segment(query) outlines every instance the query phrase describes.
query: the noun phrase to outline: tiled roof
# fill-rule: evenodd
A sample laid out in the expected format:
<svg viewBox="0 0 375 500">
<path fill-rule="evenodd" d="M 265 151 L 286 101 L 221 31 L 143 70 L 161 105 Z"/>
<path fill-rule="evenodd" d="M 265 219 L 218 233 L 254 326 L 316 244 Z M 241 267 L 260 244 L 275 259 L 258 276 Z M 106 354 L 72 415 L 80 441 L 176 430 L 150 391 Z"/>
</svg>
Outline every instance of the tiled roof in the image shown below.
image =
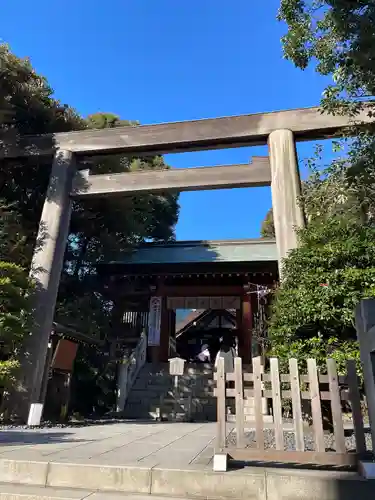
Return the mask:
<svg viewBox="0 0 375 500">
<path fill-rule="evenodd" d="M 112 263 L 123 264 L 178 264 L 199 263 L 222 262 L 252 262 L 277 261 L 277 251 L 275 241 L 270 239 L 248 239 L 244 240 L 204 241 L 180 241 L 161 244 L 157 243 L 152 243 L 141 245 L 137 249 L 127 252 L 123 257 Z"/>
<path fill-rule="evenodd" d="M 176 328 L 176 334 L 184 328 L 190 323 L 191 323 L 199 317 L 205 311 L 200 309 L 198 310 L 199 309 L 192 311 L 183 319 L 177 323 Z"/>
</svg>

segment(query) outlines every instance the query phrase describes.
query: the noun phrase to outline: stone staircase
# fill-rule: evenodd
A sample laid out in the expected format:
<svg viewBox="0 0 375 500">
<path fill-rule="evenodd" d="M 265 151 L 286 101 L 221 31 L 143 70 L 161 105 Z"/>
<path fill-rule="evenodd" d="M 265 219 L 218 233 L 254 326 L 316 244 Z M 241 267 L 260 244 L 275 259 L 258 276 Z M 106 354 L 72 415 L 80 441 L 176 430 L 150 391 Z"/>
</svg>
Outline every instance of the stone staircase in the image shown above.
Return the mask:
<svg viewBox="0 0 375 500">
<path fill-rule="evenodd" d="M 175 396 L 174 379 L 169 373 L 169 367 L 168 363 L 155 365 L 147 362 L 140 371 L 131 389 L 122 415 L 127 419 L 174 421 L 190 421 L 201 422 L 208 421 L 215 422 L 217 417 L 216 399 L 214 395 L 213 365 L 205 364 L 185 364 L 185 374 L 179 378 L 177 397 Z M 254 398 L 245 398 L 244 403 L 245 423 L 255 422 Z M 227 421 L 235 424 L 235 400 L 232 398 L 227 401 Z M 266 400 L 264 398 L 262 412 L 264 422 L 271 422 L 273 418 L 268 415 Z"/>
<path fill-rule="evenodd" d="M 123 414 L 125 418 L 136 419 L 184 420 L 203 421 L 216 421 L 216 399 L 213 392 L 214 384 L 212 366 L 207 364 L 191 364 L 185 365 L 185 373 L 179 379 L 177 397 L 175 397 L 174 378 L 169 373 L 169 364 L 161 364 L 155 365 L 147 362 L 140 371 L 127 399 Z"/>
</svg>

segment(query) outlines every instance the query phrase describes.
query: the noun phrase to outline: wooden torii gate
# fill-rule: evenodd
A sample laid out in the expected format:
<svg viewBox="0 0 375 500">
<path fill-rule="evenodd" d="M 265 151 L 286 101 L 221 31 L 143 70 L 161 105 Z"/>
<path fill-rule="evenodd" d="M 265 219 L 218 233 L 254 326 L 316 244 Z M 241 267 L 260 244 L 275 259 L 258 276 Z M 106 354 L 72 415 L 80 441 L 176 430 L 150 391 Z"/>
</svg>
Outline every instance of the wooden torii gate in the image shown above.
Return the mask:
<svg viewBox="0 0 375 500">
<path fill-rule="evenodd" d="M 170 191 L 182 191 L 271 185 L 274 219 L 279 265 L 288 252 L 297 245 L 295 229 L 304 225 L 304 214 L 298 203 L 300 191 L 300 181 L 295 141 L 327 139 L 353 124 L 348 117 L 325 115 L 317 108 L 301 109 L 163 124 L 72 132 L 38 136 L 23 136 L 14 141 L 3 141 L 0 145 L 0 159 L 11 159 L 35 155 L 54 158 L 49 184 L 43 209 L 31 269 L 31 276 L 37 284 L 35 300 L 35 328 L 29 337 L 28 356 L 23 365 L 23 382 L 27 400 L 22 414 L 26 420 L 30 404 L 40 402 L 44 365 L 53 318 L 70 221 L 72 199 L 99 196 L 119 196 Z M 256 158 L 248 165 L 235 165 L 193 169 L 185 169 L 105 175 L 90 175 L 88 171 L 79 171 L 79 162 L 82 157 L 113 154 L 148 155 L 234 147 L 261 145 L 269 143 L 269 158 Z M 372 120 L 364 113 L 357 118 L 357 123 L 367 123 Z"/>
</svg>

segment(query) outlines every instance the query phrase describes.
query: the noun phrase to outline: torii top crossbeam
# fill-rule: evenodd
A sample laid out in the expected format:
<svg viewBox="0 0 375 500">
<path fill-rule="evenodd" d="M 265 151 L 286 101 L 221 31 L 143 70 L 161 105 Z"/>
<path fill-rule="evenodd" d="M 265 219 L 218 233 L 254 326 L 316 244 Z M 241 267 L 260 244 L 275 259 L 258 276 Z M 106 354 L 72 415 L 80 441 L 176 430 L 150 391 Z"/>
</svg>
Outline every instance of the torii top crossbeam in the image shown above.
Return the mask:
<svg viewBox="0 0 375 500">
<path fill-rule="evenodd" d="M 37 136 L 22 136 L 15 140 L 14 136 L 4 137 L 0 140 L 0 158 L 13 158 L 36 155 L 48 156 L 53 155 L 56 149 L 71 151 L 77 155 L 113 154 L 117 153 L 132 154 L 160 154 L 222 148 L 262 145 L 267 143 L 267 139 L 272 130 L 287 129 L 293 132 L 296 140 L 316 140 L 329 138 L 354 123 L 346 116 L 324 115 L 318 107 L 308 108 L 199 120 L 151 125 L 118 127 L 119 128 L 88 130 L 52 134 Z M 355 118 L 358 122 L 367 123 L 371 121 L 365 112 Z"/>
</svg>

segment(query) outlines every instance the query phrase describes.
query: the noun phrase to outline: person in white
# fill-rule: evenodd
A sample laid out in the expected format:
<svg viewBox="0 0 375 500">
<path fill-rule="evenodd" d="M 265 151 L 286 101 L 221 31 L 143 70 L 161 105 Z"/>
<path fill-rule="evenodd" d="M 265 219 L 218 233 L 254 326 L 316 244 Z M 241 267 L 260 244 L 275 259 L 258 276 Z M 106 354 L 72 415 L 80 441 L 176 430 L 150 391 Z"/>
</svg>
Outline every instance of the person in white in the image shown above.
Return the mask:
<svg viewBox="0 0 375 500">
<path fill-rule="evenodd" d="M 210 359 L 211 359 L 209 350 L 207 344 L 204 344 L 202 347 L 200 352 L 197 357 L 199 361 L 203 362 L 210 363 Z"/>
<path fill-rule="evenodd" d="M 219 358 L 224 358 L 224 369 L 225 373 L 234 373 L 234 359 L 236 355 L 234 344 L 234 340 L 231 338 L 223 338 L 218 352 L 215 361 L 215 368 L 217 368 Z"/>
</svg>

